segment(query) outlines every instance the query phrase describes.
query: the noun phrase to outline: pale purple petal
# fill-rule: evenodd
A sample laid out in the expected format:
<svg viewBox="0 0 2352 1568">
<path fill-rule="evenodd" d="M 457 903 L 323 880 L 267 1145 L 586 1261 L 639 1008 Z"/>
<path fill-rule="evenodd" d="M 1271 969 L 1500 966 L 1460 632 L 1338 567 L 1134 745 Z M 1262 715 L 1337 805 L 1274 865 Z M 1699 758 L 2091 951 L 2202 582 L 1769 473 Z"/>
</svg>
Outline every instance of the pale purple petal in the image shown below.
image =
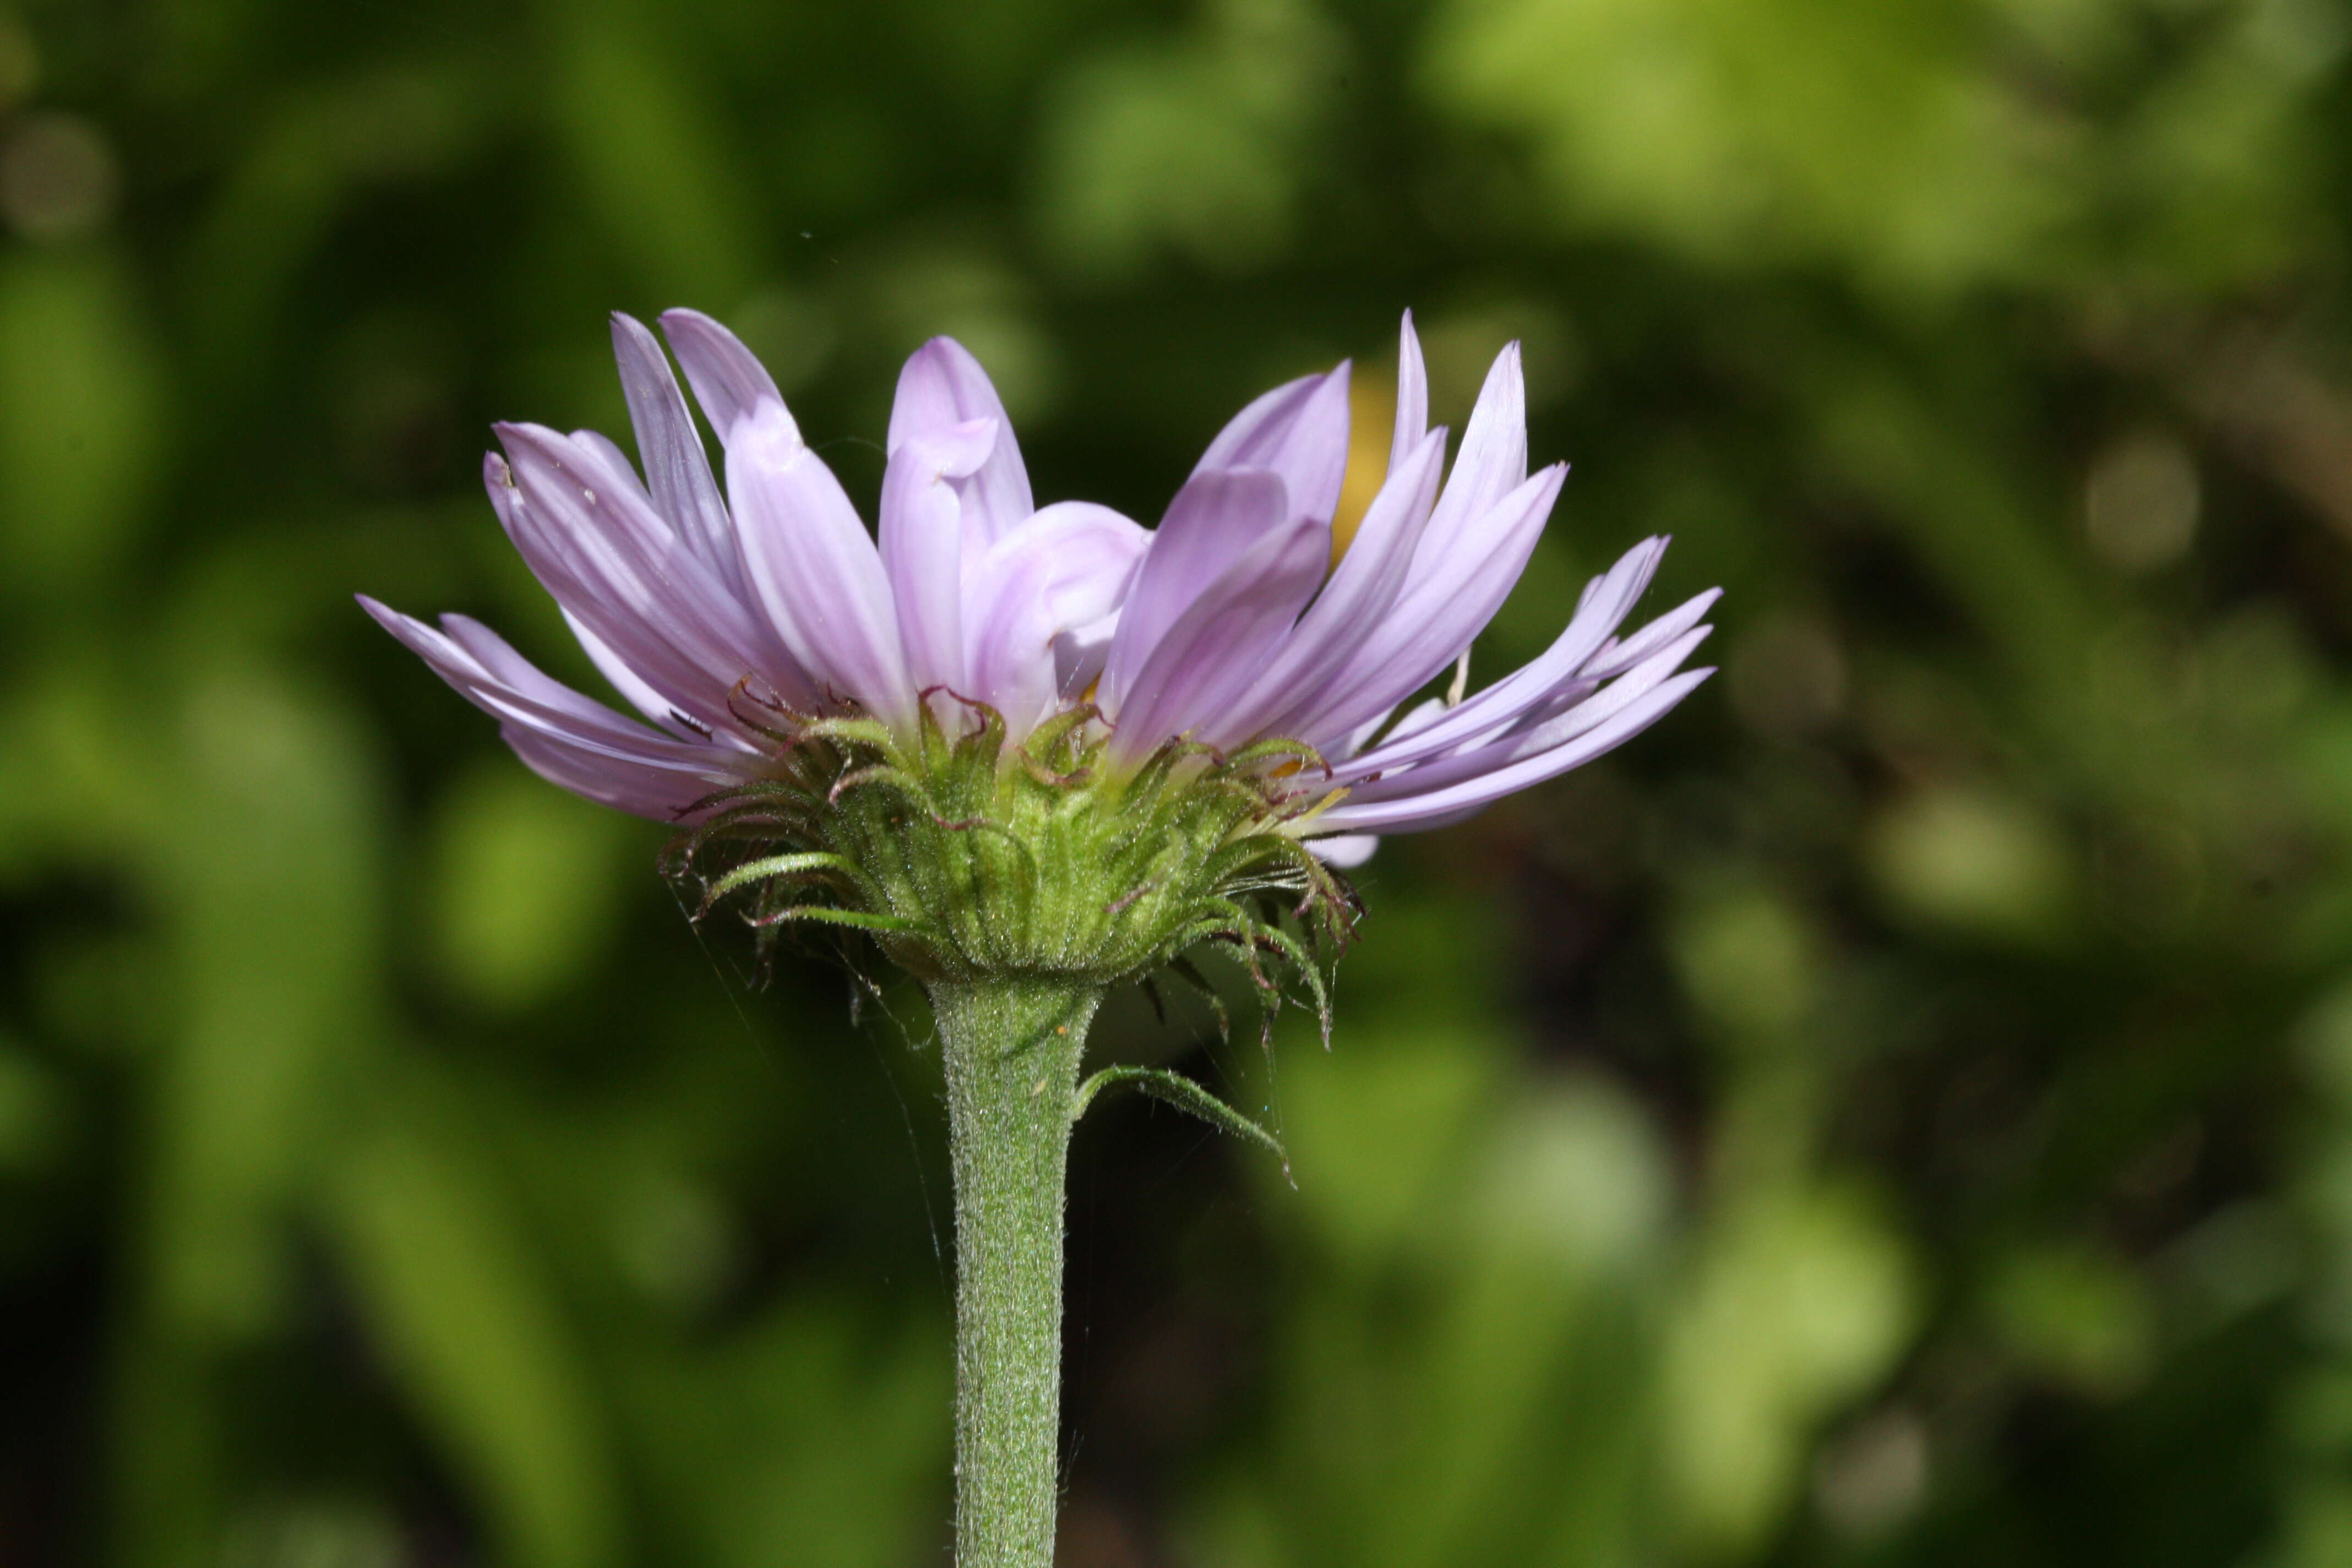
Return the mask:
<svg viewBox="0 0 2352 1568">
<path fill-rule="evenodd" d="M 1565 466 L 1527 479 L 1524 385 L 1518 345 L 1513 342 L 1498 354 L 1482 387 L 1452 472 L 1419 539 L 1402 593 L 1326 691 L 1285 716 L 1284 729 L 1325 745 L 1401 700 L 1456 658 L 1491 618 L 1516 583 L 1540 531 Z M 1425 416 L 1425 374 L 1408 316 L 1401 349 L 1399 436 Z M 1541 503 L 1529 511 L 1524 504 L 1539 496 Z"/>
<path fill-rule="evenodd" d="M 1423 732 L 1454 710 L 1443 698 L 1432 696 L 1408 710 L 1384 735 L 1377 751 L 1383 752 Z M 1373 754 L 1365 748 L 1378 729 L 1376 725 L 1360 728 L 1349 753 L 1360 757 Z"/>
<path fill-rule="evenodd" d="M 1444 557 L 1457 551 L 1456 532 L 1524 483 L 1528 473 L 1524 383 L 1519 345 L 1515 342 L 1505 346 L 1491 367 L 1465 432 L 1459 454 L 1422 542 L 1420 566 L 1434 569 Z"/>
<path fill-rule="evenodd" d="M 1080 623 L 1055 635 L 1053 641 L 1055 689 L 1065 701 L 1075 703 L 1084 699 L 1101 679 L 1119 619 L 1116 611 L 1091 621 Z"/>
<path fill-rule="evenodd" d="M 1444 430 L 1425 435 L 1377 494 L 1338 566 L 1264 673 L 1253 684 L 1213 743 L 1222 744 L 1261 732 L 1283 734 L 1295 717 L 1310 713 L 1329 702 L 1327 688 L 1391 612 L 1405 582 L 1421 531 L 1430 516 L 1443 455 Z"/>
<path fill-rule="evenodd" d="M 1341 767 L 1343 780 L 1388 768 L 1466 742 L 1511 723 L 1544 700 L 1564 682 L 1580 678 L 1596 681 L 1618 671 L 1587 668 L 1647 587 L 1665 547 L 1664 539 L 1651 539 L 1637 544 L 1583 592 L 1575 616 L 1546 652 L 1517 671 L 1421 726 L 1402 726 L 1381 744 Z M 1654 647 L 1695 624 L 1714 597 L 1704 595 L 1672 613 L 1683 618 L 1655 639 Z M 1647 648 L 1623 665 L 1646 656 Z"/>
<path fill-rule="evenodd" d="M 380 606 L 370 605 L 371 612 L 468 696 L 504 721 L 562 738 L 614 757 L 707 769 L 742 762 L 699 742 L 656 734 L 541 672 L 486 626 L 461 615 L 445 615 L 439 633 L 404 616 L 394 626 Z"/>
<path fill-rule="evenodd" d="M 1328 376 L 1312 374 L 1277 386 L 1252 400 L 1213 439 L 1194 471 L 1241 466 L 1266 467 L 1262 458 L 1280 446 L 1285 433 L 1296 425 L 1308 403 L 1317 395 Z M 1245 453 L 1254 454 L 1262 460 L 1251 464 L 1240 456 Z"/>
<path fill-rule="evenodd" d="M 1705 639 L 1712 628 L 1701 626 L 1684 633 L 1614 681 L 1595 690 L 1596 682 L 1580 681 L 1557 693 L 1512 729 L 1447 754 L 1396 770 L 1355 786 L 1349 801 L 1358 804 L 1430 795 L 1464 781 L 1498 771 L 1528 757 L 1559 748 L 1609 721 L 1672 676 Z"/>
<path fill-rule="evenodd" d="M 1350 435 L 1349 391 L 1349 366 L 1345 363 L 1326 375 L 1305 377 L 1262 395 L 1236 416 L 1213 441 L 1193 472 L 1255 468 L 1271 470 L 1283 478 L 1292 507 L 1301 514 L 1330 521 L 1343 485 Z"/>
<path fill-rule="evenodd" d="M 1411 310 L 1405 310 L 1401 326 L 1395 426 L 1389 468 L 1391 475 L 1396 473 L 1418 447 L 1428 428 L 1427 385 L 1425 367 Z"/>
<path fill-rule="evenodd" d="M 722 444 L 731 444 L 737 423 L 751 416 L 764 402 L 782 406 L 782 398 L 769 373 L 731 331 L 701 311 L 674 308 L 658 318 L 698 402 Z"/>
<path fill-rule="evenodd" d="M 1703 615 L 1720 597 L 1720 590 L 1709 590 L 1647 625 L 1621 645 L 1608 646 L 1573 668 L 1549 654 L 1443 715 L 1441 720 L 1417 729 L 1402 725 L 1378 746 L 1339 766 L 1336 776 L 1343 782 L 1405 765 L 1451 749 L 1485 744 L 1489 737 L 1523 727 L 1528 716 L 1558 711 L 1563 699 L 1580 700 L 1598 686 L 1654 658 L 1657 651 L 1697 629 Z M 1562 641 L 1580 633 L 1573 622 Z"/>
<path fill-rule="evenodd" d="M 645 497 L 650 508 L 652 501 L 632 460 L 625 450 L 608 437 L 593 429 L 579 428 L 568 433 L 569 439 L 590 454 L 606 468 L 616 483 L 623 483 Z M 663 518 L 664 524 L 668 526 L 670 519 Z"/>
<path fill-rule="evenodd" d="M 751 758 L 656 734 L 541 674 L 488 629 L 460 616 L 445 617 L 446 630 L 437 630 L 362 595 L 359 603 L 463 696 L 500 721 L 502 733 L 535 769 L 577 794 L 645 816 L 671 820 L 678 810 L 721 784 L 740 781 Z"/>
<path fill-rule="evenodd" d="M 1343 801 L 1317 820 L 1336 829 L 1379 832 L 1437 826 L 1459 820 L 1493 801 L 1591 761 L 1653 724 L 1714 671 L 1709 668 L 1684 673 L 1647 691 L 1641 700 L 1569 743 L 1522 759 L 1507 766 L 1436 792 L 1384 802 Z"/>
<path fill-rule="evenodd" d="M 1157 642 L 1129 683 L 1115 691 L 1106 675 L 1107 708 L 1115 727 L 1107 759 L 1116 767 L 1134 766 L 1171 736 L 1198 733 L 1213 726 L 1253 679 L 1315 590 L 1328 562 L 1328 528 L 1310 518 L 1290 518 L 1268 531 L 1204 590 Z M 1117 670 L 1120 647 L 1115 644 L 1111 663 Z"/>
<path fill-rule="evenodd" d="M 693 731 L 678 719 L 671 706 L 625 661 L 590 630 L 572 611 L 565 609 L 562 613 L 573 636 L 599 671 L 622 697 L 648 720 L 681 738 Z"/>
<path fill-rule="evenodd" d="M 1282 479 L 1264 469 L 1198 470 L 1179 491 L 1151 539 L 1125 605 L 1105 671 L 1106 706 L 1118 702 L 1169 628 L 1238 557 L 1252 549 L 1294 513 Z"/>
<path fill-rule="evenodd" d="M 737 421 L 726 456 L 728 488 L 748 585 L 795 658 L 829 696 L 854 699 L 895 727 L 911 728 L 915 693 L 907 674 L 891 590 L 876 547 L 833 474 L 802 441 L 781 401 L 764 401 Z"/>
<path fill-rule="evenodd" d="M 971 696 L 998 708 L 1016 734 L 1034 726 L 1056 700 L 1092 679 L 1106 654 L 1118 607 L 1126 597 L 1151 534 L 1128 518 L 1093 503 L 1067 502 L 1044 508 L 990 547 L 964 574 L 964 619 Z"/>
<path fill-rule="evenodd" d="M 615 312 L 611 325 L 614 352 L 644 470 L 644 480 L 655 509 L 723 581 L 740 586 L 740 567 L 732 539 L 732 528 L 699 435 L 665 354 L 649 330 L 631 317 Z"/>
<path fill-rule="evenodd" d="M 894 457 L 905 441 L 977 420 L 993 420 L 996 433 L 993 447 L 976 469 L 958 478 L 957 490 L 963 506 L 963 526 L 981 547 L 994 542 L 1028 518 L 1035 509 L 1028 478 L 1011 424 L 998 394 L 973 355 L 950 338 L 936 337 L 908 361 L 899 379 L 886 447 Z"/>
<path fill-rule="evenodd" d="M 499 515 L 526 562 L 561 605 L 674 709 L 712 730 L 734 728 L 730 695 L 747 677 L 788 693 L 799 683 L 799 670 L 733 594 L 653 511 L 644 491 L 603 452 L 537 426 L 497 426 L 511 463 L 492 457 L 486 464 L 486 483 Z"/>
<path fill-rule="evenodd" d="M 1647 658 L 1658 648 L 1696 625 L 1721 596 L 1722 589 L 1715 588 L 1704 592 L 1648 624 L 1622 642 L 1613 646 L 1606 645 L 1583 666 L 1580 674 L 1607 679 Z"/>
<path fill-rule="evenodd" d="M 1438 521 L 1433 516 L 1417 549 L 1413 579 L 1343 669 L 1332 679 L 1321 710 L 1300 717 L 1294 727 L 1318 745 L 1349 731 L 1417 690 L 1455 660 L 1492 619 L 1525 568 L 1566 472 L 1558 465 L 1538 473 L 1456 531 L 1454 548 L 1423 569 Z"/>
<path fill-rule="evenodd" d="M 880 505 L 880 557 L 892 591 L 908 678 L 917 690 L 969 695 L 962 619 L 965 537 L 962 523 L 963 504 L 953 480 L 971 476 L 987 458 L 1001 427 L 997 419 L 982 418 L 949 426 L 927 426 L 892 444 Z"/>
<path fill-rule="evenodd" d="M 564 737 L 542 733 L 510 722 L 499 727 L 500 737 L 531 771 L 546 781 L 593 802 L 635 816 L 675 825 L 704 814 L 690 814 L 688 808 L 723 784 L 738 781 L 698 780 L 679 769 L 640 762 L 611 758 L 583 748 Z"/>
<path fill-rule="evenodd" d="M 1306 841 L 1306 847 L 1326 864 L 1344 869 L 1360 867 L 1370 859 L 1380 843 L 1379 836 L 1368 834 L 1350 834 L 1312 838 Z"/>
<path fill-rule="evenodd" d="M 1393 706 L 1357 727 L 1332 752 L 1333 756 L 1351 756 L 1360 752 L 1389 725 L 1396 711 Z M 1433 697 L 1407 711 L 1406 716 L 1396 723 L 1399 731 L 1410 729 L 1427 715 L 1444 711 L 1443 700 Z"/>
</svg>

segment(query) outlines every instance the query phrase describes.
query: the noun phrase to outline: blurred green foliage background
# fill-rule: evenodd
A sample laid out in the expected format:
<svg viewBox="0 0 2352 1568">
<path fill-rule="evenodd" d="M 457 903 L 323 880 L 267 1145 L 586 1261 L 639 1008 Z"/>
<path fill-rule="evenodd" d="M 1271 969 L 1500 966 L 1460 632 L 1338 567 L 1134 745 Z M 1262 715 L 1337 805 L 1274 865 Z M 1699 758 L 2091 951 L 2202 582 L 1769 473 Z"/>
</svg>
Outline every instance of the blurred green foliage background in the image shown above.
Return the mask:
<svg viewBox="0 0 2352 1568">
<path fill-rule="evenodd" d="M 148 1568 L 865 1568 L 944 1561 L 949 1499 L 945 1160 L 936 1071 L 917 1000 L 793 959 L 760 986 L 743 932 L 692 929 L 653 868 L 661 831 L 543 786 L 349 597 L 479 614 L 580 684 L 595 679 L 497 531 L 475 476 L 492 417 L 625 429 L 603 315 L 694 303 L 740 327 L 852 490 L 871 502 L 897 361 L 929 333 L 957 333 L 997 374 L 1045 498 L 1092 497 L 1150 519 L 1226 414 L 1269 383 L 1352 354 L 1375 429 L 1401 308 L 1420 313 L 1440 419 L 1459 425 L 1487 358 L 1526 339 L 1537 456 L 1578 465 L 1538 559 L 1478 654 L 1489 677 L 1547 641 L 1583 578 L 1647 531 L 1676 535 L 1656 604 L 1722 583 L 1721 678 L 1628 751 L 1452 830 L 1381 850 L 1328 1057 L 1302 1026 L 1220 1046 L 1204 1012 L 1114 1005 L 1100 1048 L 1196 1072 L 1270 1109 L 1298 1179 L 1140 1100 L 1100 1110 L 1075 1150 L 1065 1560 L 1075 1568 L 2352 1563 L 2352 14 L 2340 0 L 22 0 L 0 28 L 0 1565 Z"/>
</svg>

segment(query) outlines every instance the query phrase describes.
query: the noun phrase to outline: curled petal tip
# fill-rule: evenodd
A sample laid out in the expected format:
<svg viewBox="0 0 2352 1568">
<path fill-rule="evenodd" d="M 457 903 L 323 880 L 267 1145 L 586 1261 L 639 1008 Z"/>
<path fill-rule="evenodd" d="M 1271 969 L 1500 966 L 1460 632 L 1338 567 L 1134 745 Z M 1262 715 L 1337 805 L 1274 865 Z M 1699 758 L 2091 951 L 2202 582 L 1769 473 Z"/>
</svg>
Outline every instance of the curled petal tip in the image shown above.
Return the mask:
<svg viewBox="0 0 2352 1568">
<path fill-rule="evenodd" d="M 963 479 L 974 474 L 986 461 L 995 447 L 1002 426 L 995 418 L 982 417 L 963 421 L 923 439 L 918 448 L 944 478 Z"/>
<path fill-rule="evenodd" d="M 782 402 L 763 398 L 745 413 L 736 425 L 733 439 L 744 445 L 750 456 L 772 461 L 786 460 L 803 447 L 800 432 Z"/>
</svg>

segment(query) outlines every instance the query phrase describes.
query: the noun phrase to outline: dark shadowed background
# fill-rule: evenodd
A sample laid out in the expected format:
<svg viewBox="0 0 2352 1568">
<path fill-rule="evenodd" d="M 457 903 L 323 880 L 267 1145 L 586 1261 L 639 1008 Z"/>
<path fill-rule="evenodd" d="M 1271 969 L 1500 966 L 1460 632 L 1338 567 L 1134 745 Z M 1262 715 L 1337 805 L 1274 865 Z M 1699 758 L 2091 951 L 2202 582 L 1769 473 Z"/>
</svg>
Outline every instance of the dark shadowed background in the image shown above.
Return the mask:
<svg viewBox="0 0 2352 1568">
<path fill-rule="evenodd" d="M 1115 1003 L 1099 1047 L 1202 1075 L 1281 1123 L 1297 1173 L 1140 1100 L 1106 1103 L 1075 1148 L 1065 1560 L 1073 1568 L 1563 1568 L 1858 1563 L 2318 1568 L 2352 1562 L 2352 323 L 2346 320 L 2351 15 L 2338 0 L 876 0 L 858 6 L 761 0 L 49 0 L 0 12 L 0 1556 L 4 1568 L 861 1568 L 943 1562 L 950 1494 L 946 1177 L 936 1064 L 916 1000 L 790 955 L 762 985 L 740 928 L 692 928 L 653 866 L 664 832 L 559 795 L 351 602 L 478 613 L 568 679 L 595 679 L 497 529 L 476 477 L 493 417 L 625 429 L 604 313 L 693 303 L 730 321 L 768 359 L 810 437 L 868 505 L 897 363 L 930 333 L 958 334 L 998 377 L 1044 499 L 1097 498 L 1149 521 L 1226 415 L 1271 383 L 1354 355 L 1360 424 L 1383 450 L 1398 313 L 1418 311 L 1440 420 L 1458 426 L 1495 351 L 1526 341 L 1536 458 L 1577 465 L 1538 557 L 1476 656 L 1486 679 L 1547 642 L 1583 580 L 1646 532 L 1676 536 L 1653 609 L 1722 583 L 1717 680 L 1624 752 L 1372 862 L 1328 1056 L 1302 1019 L 1219 1045 L 1204 1008 Z"/>
</svg>

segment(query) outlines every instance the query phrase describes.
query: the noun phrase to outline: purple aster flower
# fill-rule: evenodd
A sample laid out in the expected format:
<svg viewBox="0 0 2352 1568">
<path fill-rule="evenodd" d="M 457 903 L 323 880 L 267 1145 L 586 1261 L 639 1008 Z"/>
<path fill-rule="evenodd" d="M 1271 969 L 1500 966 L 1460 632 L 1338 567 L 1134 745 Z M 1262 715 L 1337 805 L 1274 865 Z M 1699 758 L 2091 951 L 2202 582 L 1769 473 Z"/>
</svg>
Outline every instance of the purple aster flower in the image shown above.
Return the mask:
<svg viewBox="0 0 2352 1568">
<path fill-rule="evenodd" d="M 754 357 L 709 317 L 673 310 L 662 325 L 725 457 L 720 475 L 654 335 L 625 316 L 613 328 L 640 464 L 600 435 L 505 424 L 485 475 L 497 514 L 595 664 L 642 719 L 630 719 L 542 675 L 487 627 L 454 616 L 436 629 L 364 599 L 369 612 L 485 710 L 530 767 L 585 797 L 684 826 L 671 865 L 688 875 L 706 848 L 736 857 L 705 884 L 705 904 L 747 890 L 762 930 L 845 928 L 867 934 L 928 991 L 945 1071 L 957 1205 L 958 1562 L 1049 1568 L 1055 1538 L 1063 1182 L 1069 1130 L 1102 1088 L 1129 1083 L 1278 1151 L 1276 1134 L 1176 1074 L 1120 1064 L 1078 1078 L 1087 1025 L 1108 986 L 1169 971 L 1205 985 L 1186 955 L 1203 942 L 1230 943 L 1272 1016 L 1295 974 L 1330 1028 L 1326 962 L 1353 930 L 1355 899 L 1328 866 L 1360 861 L 1381 834 L 1436 826 L 1598 756 L 1654 721 L 1710 672 L 1681 668 L 1706 635 L 1710 592 L 1620 637 L 1664 549 L 1647 540 L 1586 588 L 1567 626 L 1541 658 L 1466 697 L 1465 654 L 1519 577 L 1560 486 L 1562 467 L 1528 474 L 1518 351 L 1506 348 L 1486 380 L 1449 476 L 1410 316 L 1402 333 L 1397 422 L 1385 481 L 1335 563 L 1332 530 L 1349 444 L 1347 366 L 1265 394 L 1219 433 L 1154 530 L 1085 501 L 1037 507 L 1004 408 L 971 355 L 946 338 L 926 344 L 903 370 L 888 434 L 878 533 L 871 536 Z M 1447 695 L 1404 706 L 1452 668 Z"/>
<path fill-rule="evenodd" d="M 1562 483 L 1564 464 L 1528 473 L 1519 353 L 1507 346 L 1490 371 L 1449 474 L 1444 429 L 1426 426 L 1426 375 L 1409 313 L 1402 330 L 1395 431 L 1384 483 L 1335 564 L 1331 532 L 1349 448 L 1348 365 L 1277 387 L 1249 405 L 1216 437 L 1153 531 L 1092 502 L 1037 505 L 1003 403 L 972 355 L 945 337 L 924 345 L 903 369 L 888 432 L 877 541 L 801 433 L 767 372 L 729 331 L 698 311 L 670 310 L 660 322 L 724 454 L 723 486 L 661 348 L 646 326 L 619 315 L 612 331 L 643 471 L 603 435 L 505 423 L 484 474 L 496 513 L 598 668 L 645 721 L 633 721 L 547 677 L 478 622 L 450 615 L 439 630 L 362 597 L 371 614 L 484 710 L 527 764 L 562 788 L 645 816 L 676 822 L 774 773 L 778 715 L 868 715 L 913 744 L 929 717 L 951 729 L 992 711 L 1013 743 L 1084 704 L 1108 773 L 1133 773 L 1174 741 L 1227 753 L 1277 737 L 1321 765 L 1285 764 L 1306 806 L 1281 823 L 1333 864 L 1360 862 L 1381 834 L 1440 826 L 1602 754 L 1656 721 L 1711 672 L 1682 667 L 1706 636 L 1712 591 L 1620 637 L 1663 555 L 1664 540 L 1645 540 L 1586 587 L 1567 626 L 1542 657 L 1485 689 L 1402 706 L 1464 658 L 1520 575 Z"/>
</svg>

